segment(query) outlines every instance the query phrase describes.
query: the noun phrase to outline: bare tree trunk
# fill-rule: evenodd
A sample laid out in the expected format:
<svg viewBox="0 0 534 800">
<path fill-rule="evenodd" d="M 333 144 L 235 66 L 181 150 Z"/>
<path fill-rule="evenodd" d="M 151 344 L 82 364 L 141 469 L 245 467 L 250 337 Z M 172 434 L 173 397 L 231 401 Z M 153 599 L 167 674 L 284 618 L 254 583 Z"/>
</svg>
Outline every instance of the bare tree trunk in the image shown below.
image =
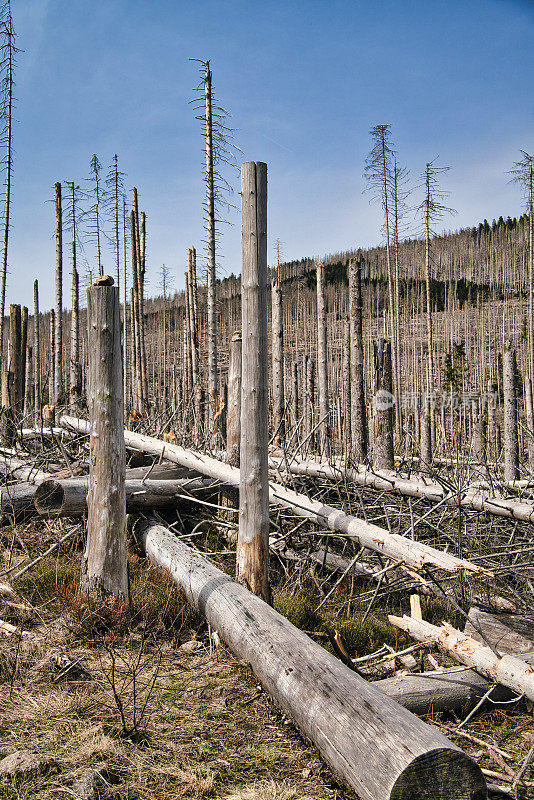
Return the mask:
<svg viewBox="0 0 534 800">
<path fill-rule="evenodd" d="M 272 322 L 272 334 L 271 338 L 272 350 L 273 423 L 274 444 L 277 446 L 284 442 L 285 434 L 285 420 L 284 363 L 283 340 L 282 301 L 282 295 L 278 275 L 272 279 L 271 292 Z"/>
<path fill-rule="evenodd" d="M 216 296 L 215 215 L 215 203 L 212 108 L 212 76 L 208 60 L 205 64 L 204 86 L 205 90 L 205 143 L 206 165 L 206 217 L 208 254 L 207 273 L 207 307 L 208 329 L 208 393 L 211 406 L 211 417 L 212 423 L 216 412 L 217 396 L 217 319 Z"/>
<path fill-rule="evenodd" d="M 498 396 L 498 386 L 491 378 L 488 382 L 487 397 L 488 416 L 487 443 L 488 447 L 487 452 L 488 462 L 497 462 L 501 451 L 497 449 L 496 434 L 496 408 Z"/>
<path fill-rule="evenodd" d="M 425 279 L 426 301 L 427 343 L 428 352 L 429 374 L 430 410 L 430 419 L 431 441 L 433 443 L 435 432 L 435 412 L 433 399 L 434 377 L 433 329 L 432 324 L 431 293 L 430 239 L 431 196 L 430 179 L 430 165 L 427 163 L 426 174 L 426 192 L 425 215 Z"/>
<path fill-rule="evenodd" d="M 350 326 L 350 319 L 344 321 L 343 332 L 342 371 L 343 393 L 343 452 L 347 460 L 350 454 L 351 436 L 351 385 L 350 362 L 350 349 L 351 345 Z"/>
<path fill-rule="evenodd" d="M 49 326 L 50 348 L 50 360 L 51 360 L 48 379 L 48 393 L 49 399 L 48 406 L 54 406 L 54 384 L 56 356 L 55 337 L 56 331 L 55 312 L 53 308 L 51 308 L 49 314 Z"/>
<path fill-rule="evenodd" d="M 352 258 L 349 264 L 349 308 L 351 331 L 351 350 L 350 354 L 351 368 L 351 441 L 352 459 L 357 464 L 366 461 L 368 444 L 367 429 L 367 419 L 365 403 L 363 356 L 362 307 L 361 274 L 361 260 Z"/>
<path fill-rule="evenodd" d="M 230 343 L 229 356 L 228 385 L 227 439 L 226 444 L 226 461 L 232 466 L 238 467 L 240 462 L 241 405 L 241 390 L 242 380 L 241 376 L 242 362 L 242 343 L 241 332 L 237 331 L 233 335 Z"/>
<path fill-rule="evenodd" d="M 0 286 L 0 380 L 4 367 L 4 328 L 5 302 L 8 262 L 8 246 L 10 223 L 11 183 L 12 163 L 12 120 L 13 88 L 14 82 L 13 69 L 14 65 L 13 60 L 15 47 L 14 43 L 15 33 L 13 27 L 10 6 L 8 1 L 7 9 L 5 54 L 6 70 L 4 85 L 3 109 L 6 119 L 6 123 L 4 131 L 4 138 L 6 149 L 4 162 L 6 171 L 5 178 L 5 199 L 3 227 L 2 268 Z"/>
<path fill-rule="evenodd" d="M 143 389 L 144 385 L 142 371 L 141 342 L 140 319 L 139 296 L 140 286 L 138 272 L 138 262 L 140 250 L 136 229 L 136 222 L 135 211 L 132 209 L 130 218 L 131 226 L 132 271 L 132 280 L 133 284 L 132 293 L 133 317 L 134 325 L 134 358 L 136 389 L 137 409 L 141 416 L 145 416 L 145 399 Z"/>
<path fill-rule="evenodd" d="M 122 199 L 123 215 L 122 213 L 123 221 L 123 293 L 124 300 L 123 317 L 123 395 L 125 408 L 128 408 L 131 398 L 128 379 L 128 325 L 127 302 L 128 298 L 127 283 L 127 234 L 126 211 L 126 201 L 124 195 Z M 132 307 L 129 312 L 132 314 Z"/>
<path fill-rule="evenodd" d="M 320 454 L 330 458 L 330 418 L 328 376 L 327 345 L 327 329 L 324 264 L 320 261 L 316 265 L 317 287 L 317 349 L 318 371 L 319 417 L 320 421 L 319 446 Z"/>
<path fill-rule="evenodd" d="M 125 446 L 124 442 L 120 318 L 118 288 L 111 285 L 114 279 L 106 276 L 88 289 L 87 302 L 89 348 L 88 395 L 91 453 L 89 487 L 87 543 L 84 555 L 79 590 L 102 603 L 110 599 L 128 601 L 129 597 L 126 550 Z"/>
<path fill-rule="evenodd" d="M 39 293 L 37 280 L 34 280 L 34 362 L 35 366 L 34 373 L 34 403 L 35 419 L 36 425 L 41 425 L 41 406 L 42 402 L 41 395 L 41 376 L 40 329 Z"/>
<path fill-rule="evenodd" d="M 77 269 L 77 244 L 76 240 L 77 232 L 75 185 L 73 181 L 70 185 L 71 191 L 72 235 L 71 247 L 72 269 L 71 303 L 72 307 L 71 320 L 70 374 L 70 405 L 73 410 L 79 409 L 81 405 L 82 383 L 82 368 L 80 360 L 79 317 L 79 275 Z"/>
<path fill-rule="evenodd" d="M 24 305 L 21 310 L 21 331 L 20 354 L 20 372 L 18 378 L 19 382 L 18 391 L 19 404 L 21 413 L 23 411 L 25 394 L 26 378 L 27 345 L 28 331 L 28 308 Z"/>
<path fill-rule="evenodd" d="M 394 466 L 393 439 L 392 379 L 391 342 L 385 339 L 380 339 L 374 342 L 374 364 L 375 392 L 373 401 L 374 409 L 373 465 L 374 470 L 392 470 Z"/>
<path fill-rule="evenodd" d="M 518 421 L 517 414 L 517 398 L 516 375 L 517 370 L 516 359 L 516 354 L 511 341 L 507 340 L 503 355 L 504 409 L 504 448 L 505 452 L 504 477 L 505 481 L 511 482 L 518 479 L 519 475 Z"/>
<path fill-rule="evenodd" d="M 24 409 L 23 414 L 25 418 L 29 418 L 32 414 L 33 406 L 34 389 L 33 374 L 33 350 L 32 346 L 27 346 L 26 355 L 25 385 L 24 404 Z"/>
<path fill-rule="evenodd" d="M 484 410 L 478 400 L 473 410 L 474 414 L 473 425 L 473 440 L 472 445 L 474 458 L 479 463 L 484 464 L 486 460 L 487 443 L 486 426 L 486 420 L 484 414 Z"/>
<path fill-rule="evenodd" d="M 268 378 L 267 355 L 267 165 L 262 162 L 245 162 L 242 167 L 241 190 L 242 204 L 242 390 L 240 463 L 241 467 L 239 523 L 236 576 L 238 580 L 266 601 L 270 602 L 269 571 L 269 492 L 268 469 Z"/>
<path fill-rule="evenodd" d="M 16 434 L 16 428 L 19 411 L 20 367 L 21 321 L 21 310 L 20 305 L 10 304 L 10 330 L 8 371 L 3 374 L 2 397 L 3 412 L 2 425 L 2 438 L 6 446 L 11 446 L 15 440 Z"/>
<path fill-rule="evenodd" d="M 532 467 L 534 464 L 534 415 L 532 389 L 532 383 L 531 379 L 527 377 L 525 380 L 524 390 L 525 394 L 526 420 L 527 424 L 525 433 L 527 440 L 528 465 Z"/>
<path fill-rule="evenodd" d="M 53 404 L 59 405 L 62 394 L 62 353 L 63 331 L 62 319 L 63 315 L 62 300 L 62 211 L 61 182 L 56 182 L 55 187 L 55 216 L 56 238 L 56 261 L 55 284 L 56 301 L 55 318 L 55 354 L 53 384 L 54 388 L 53 395 Z"/>
<path fill-rule="evenodd" d="M 431 472 L 432 462 L 431 419 L 431 404 L 430 393 L 427 389 L 423 397 L 423 403 L 422 416 L 420 422 L 420 442 L 421 464 L 421 472 L 426 473 Z"/>
</svg>

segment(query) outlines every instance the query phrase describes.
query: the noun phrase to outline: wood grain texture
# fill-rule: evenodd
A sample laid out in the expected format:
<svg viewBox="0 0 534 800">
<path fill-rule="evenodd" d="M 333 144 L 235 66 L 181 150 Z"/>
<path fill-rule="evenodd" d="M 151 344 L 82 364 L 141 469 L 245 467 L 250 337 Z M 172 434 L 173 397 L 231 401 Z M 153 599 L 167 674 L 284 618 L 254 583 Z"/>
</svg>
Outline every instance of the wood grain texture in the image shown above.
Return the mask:
<svg viewBox="0 0 534 800">
<path fill-rule="evenodd" d="M 242 165 L 241 180 L 242 214 L 242 359 L 241 416 L 239 532 L 236 557 L 237 579 L 266 600 L 270 598 L 268 576 L 269 554 L 268 408 L 267 313 L 267 165 L 262 162 L 246 162 Z"/>
<path fill-rule="evenodd" d="M 128 601 L 129 595 L 126 555 L 125 448 L 123 426 L 122 367 L 118 287 L 93 285 L 87 290 L 87 310 L 89 347 L 88 398 L 90 434 L 90 471 L 88 501 L 87 543 L 82 565 L 80 590 L 98 600 L 104 601 L 110 598 Z"/>
</svg>

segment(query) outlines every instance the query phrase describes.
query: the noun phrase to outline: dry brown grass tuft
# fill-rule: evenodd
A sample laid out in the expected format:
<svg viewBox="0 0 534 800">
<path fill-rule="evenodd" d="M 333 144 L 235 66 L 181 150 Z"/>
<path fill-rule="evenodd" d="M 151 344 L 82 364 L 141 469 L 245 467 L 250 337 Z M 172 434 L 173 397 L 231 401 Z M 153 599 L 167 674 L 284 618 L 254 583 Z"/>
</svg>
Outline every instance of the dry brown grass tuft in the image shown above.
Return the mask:
<svg viewBox="0 0 534 800">
<path fill-rule="evenodd" d="M 301 793 L 286 781 L 278 782 L 272 780 L 256 782 L 252 785 L 237 789 L 230 794 L 225 796 L 223 800 L 311 800 L 310 796 Z"/>
</svg>

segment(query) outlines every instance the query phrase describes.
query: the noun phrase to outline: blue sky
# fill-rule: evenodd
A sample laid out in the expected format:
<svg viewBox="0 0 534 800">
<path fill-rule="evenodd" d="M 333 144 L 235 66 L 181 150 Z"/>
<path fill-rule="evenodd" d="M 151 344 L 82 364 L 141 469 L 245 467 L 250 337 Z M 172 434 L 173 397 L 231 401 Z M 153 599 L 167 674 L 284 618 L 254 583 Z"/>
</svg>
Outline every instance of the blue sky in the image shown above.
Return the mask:
<svg viewBox="0 0 534 800">
<path fill-rule="evenodd" d="M 283 256 L 288 259 L 380 243 L 380 209 L 364 194 L 363 165 L 370 146 L 369 128 L 378 123 L 390 123 L 400 162 L 410 169 L 414 184 L 428 159 L 453 167 L 442 181 L 458 214 L 442 225 L 454 228 L 521 212 L 521 195 L 506 174 L 522 149 L 534 150 L 533 55 L 534 3 L 517 0 L 307 0 L 33 0 L 11 0 L 19 47 L 14 137 L 13 208 L 7 301 L 32 305 L 32 279 L 39 278 L 43 309 L 53 301 L 53 183 L 73 179 L 83 186 L 93 152 L 106 168 L 116 152 L 128 186 L 136 185 L 147 220 L 148 294 L 156 293 L 163 261 L 174 275 L 174 288 L 182 288 L 186 248 L 195 245 L 203 262 L 201 127 L 190 104 L 198 78 L 198 66 L 190 58 L 211 59 L 215 92 L 221 104 L 230 111 L 241 160 L 266 160 L 269 178 L 269 260 L 274 261 L 274 239 L 281 239 Z M 240 221 L 235 211 L 220 243 L 220 275 L 240 272 Z M 239 174 L 226 172 L 236 191 L 234 201 L 239 207 Z M 65 245 L 65 291 L 69 283 L 68 249 Z M 112 271 L 112 251 L 105 250 L 104 266 Z"/>
</svg>

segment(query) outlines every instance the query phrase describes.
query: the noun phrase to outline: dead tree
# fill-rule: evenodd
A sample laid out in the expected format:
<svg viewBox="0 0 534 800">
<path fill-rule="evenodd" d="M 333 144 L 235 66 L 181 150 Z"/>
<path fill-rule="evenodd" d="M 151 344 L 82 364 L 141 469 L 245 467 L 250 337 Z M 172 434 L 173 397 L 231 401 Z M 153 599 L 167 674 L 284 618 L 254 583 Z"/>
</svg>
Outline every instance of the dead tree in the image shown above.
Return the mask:
<svg viewBox="0 0 534 800">
<path fill-rule="evenodd" d="M 268 602 L 270 598 L 269 577 L 269 491 L 268 468 L 268 380 L 267 357 L 267 165 L 262 162 L 245 162 L 242 167 L 241 190 L 242 204 L 242 389 L 240 462 L 241 466 L 239 529 L 237 549 L 237 579 Z"/>
<path fill-rule="evenodd" d="M 55 290 L 56 294 L 55 323 L 56 328 L 55 333 L 55 350 L 53 384 L 53 404 L 59 405 L 62 393 L 62 358 L 63 326 L 62 322 L 63 314 L 62 302 L 63 266 L 63 257 L 62 234 L 63 229 L 62 214 L 62 203 L 61 182 L 55 182 L 55 228 L 56 250 Z"/>
<path fill-rule="evenodd" d="M 39 298 L 38 281 L 34 280 L 34 348 L 33 352 L 34 362 L 34 401 L 35 421 L 38 426 L 41 422 L 41 407 L 42 403 L 41 396 L 41 364 L 40 341 L 40 325 Z"/>
<path fill-rule="evenodd" d="M 81 592 L 100 602 L 115 600 L 128 601 L 129 595 L 126 554 L 125 444 L 123 423 L 124 413 L 122 391 L 122 369 L 119 300 L 119 292 L 111 277 L 105 275 L 87 290 L 88 339 L 89 343 L 88 398 L 91 453 L 88 504 L 87 544 L 83 559 L 80 586 Z"/>
<path fill-rule="evenodd" d="M 226 441 L 226 461 L 233 466 L 238 467 L 240 462 L 241 401 L 241 376 L 242 354 L 242 343 L 241 332 L 237 331 L 233 335 L 230 344 L 229 355 L 228 388 L 227 432 Z"/>
<path fill-rule="evenodd" d="M 422 178 L 424 183 L 425 193 L 424 199 L 417 209 L 422 214 L 425 243 L 425 287 L 426 309 L 427 343 L 429 366 L 430 415 L 431 439 L 434 443 L 435 431 L 435 410 L 432 398 L 435 384 L 435 376 L 431 287 L 431 265 L 432 261 L 431 244 L 431 236 L 435 234 L 432 228 L 432 224 L 443 217 L 445 213 L 453 213 L 453 210 L 445 206 L 442 201 L 447 197 L 448 193 L 440 189 L 438 183 L 438 175 L 448 171 L 451 167 L 443 166 L 436 166 L 435 161 L 427 162 Z"/>
<path fill-rule="evenodd" d="M 349 261 L 349 309 L 351 332 L 351 347 L 350 354 L 351 376 L 351 443 L 352 459 L 356 464 L 365 462 L 367 456 L 368 437 L 367 432 L 367 419 L 365 401 L 363 349 L 362 312 L 361 268 L 361 259 L 354 258 Z"/>
<path fill-rule="evenodd" d="M 504 419 L 504 480 L 510 482 L 518 479 L 519 475 L 518 419 L 517 412 L 517 388 L 516 381 L 517 371 L 516 354 L 512 343 L 509 339 L 505 344 L 503 359 Z"/>
<path fill-rule="evenodd" d="M 374 470 L 392 470 L 394 466 L 393 439 L 393 405 L 392 380 L 391 341 L 384 339 L 380 339 L 374 342 L 374 368 L 375 390 L 373 399 L 374 415 L 373 464 Z"/>
<path fill-rule="evenodd" d="M 320 454 L 328 458 L 330 454 L 330 431 L 329 414 L 330 416 L 328 377 L 327 342 L 327 324 L 324 267 L 324 262 L 317 262 L 316 267 L 317 289 L 317 361 L 319 405 L 319 418 L 320 422 L 319 435 L 319 444 Z"/>
<path fill-rule="evenodd" d="M 208 258 L 207 269 L 207 306 L 208 328 L 208 393 L 212 411 L 212 420 L 215 413 L 218 390 L 217 383 L 217 319 L 216 296 L 215 217 L 214 153 L 213 148 L 212 90 L 212 76 L 209 60 L 204 63 L 205 126 L 206 187 L 206 218 Z"/>
<path fill-rule="evenodd" d="M 69 219 L 72 236 L 71 243 L 72 273 L 71 296 L 72 311 L 71 316 L 70 361 L 70 381 L 69 398 L 71 409 L 79 409 L 81 404 L 82 384 L 82 367 L 80 361 L 79 311 L 79 275 L 77 267 L 77 219 L 78 215 L 77 208 L 77 187 L 73 181 L 67 184 L 70 191 L 70 204 Z"/>
<path fill-rule="evenodd" d="M 273 276 L 271 286 L 271 306 L 272 310 L 271 319 L 272 375 L 273 410 L 273 430 L 275 446 L 283 442 L 285 434 L 285 406 L 284 373 L 283 329 L 282 306 L 282 294 L 279 279 L 279 266 Z"/>
<path fill-rule="evenodd" d="M 4 183 L 5 191 L 3 229 L 2 262 L 0 284 L 0 380 L 3 370 L 5 301 L 8 263 L 8 247 L 10 223 L 11 201 L 11 182 L 13 161 L 12 154 L 12 121 L 15 56 L 18 51 L 15 45 L 15 34 L 11 12 L 10 0 L 3 5 L 0 24 L 2 63 L 1 61 L 2 75 L 1 81 L 2 87 L 2 106 L 4 125 L 0 138 L 5 145 L 5 155 L 3 161 L 5 168 L 5 179 Z"/>
</svg>

